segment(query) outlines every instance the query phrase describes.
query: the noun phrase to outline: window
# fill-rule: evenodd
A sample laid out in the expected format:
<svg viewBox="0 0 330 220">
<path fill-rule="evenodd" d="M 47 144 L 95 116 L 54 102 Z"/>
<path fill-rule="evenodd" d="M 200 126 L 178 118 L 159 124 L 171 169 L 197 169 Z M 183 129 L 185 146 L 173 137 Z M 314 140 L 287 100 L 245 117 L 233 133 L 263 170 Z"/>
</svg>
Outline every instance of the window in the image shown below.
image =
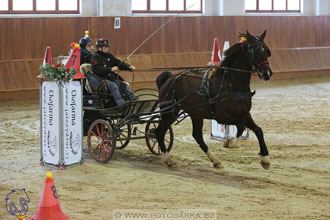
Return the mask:
<svg viewBox="0 0 330 220">
<path fill-rule="evenodd" d="M 0 13 L 5 14 L 79 14 L 79 0 L 0 0 Z"/>
<path fill-rule="evenodd" d="M 202 0 L 133 0 L 131 1 L 132 5 L 132 12 L 135 13 L 202 13 Z"/>
<path fill-rule="evenodd" d="M 292 12 L 300 12 L 301 5 L 301 0 L 245 0 L 245 8 L 246 12 L 267 12 L 274 13 L 279 12 L 283 13 Z"/>
</svg>

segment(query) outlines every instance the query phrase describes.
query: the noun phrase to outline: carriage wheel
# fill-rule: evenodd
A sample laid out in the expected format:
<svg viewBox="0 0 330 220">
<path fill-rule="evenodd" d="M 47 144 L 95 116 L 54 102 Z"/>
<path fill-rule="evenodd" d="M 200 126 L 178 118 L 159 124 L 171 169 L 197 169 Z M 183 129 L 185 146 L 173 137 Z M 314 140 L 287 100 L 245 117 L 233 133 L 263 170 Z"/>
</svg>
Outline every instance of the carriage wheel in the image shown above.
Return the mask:
<svg viewBox="0 0 330 220">
<path fill-rule="evenodd" d="M 116 131 L 116 144 L 115 149 L 122 149 L 126 147 L 129 144 L 131 136 L 131 130 L 132 128 L 130 124 L 127 124 Z M 115 120 L 111 120 L 111 125 L 112 123 L 115 127 L 117 123 L 118 125 L 118 119 L 113 119 Z"/>
<path fill-rule="evenodd" d="M 99 162 L 105 163 L 109 161 L 113 155 L 115 148 L 116 140 L 112 137 L 114 136 L 113 131 L 111 127 L 108 122 L 104 121 L 105 120 L 98 119 L 92 123 L 88 131 L 88 139 L 87 137 L 88 146 L 90 153 L 95 160 Z"/>
<path fill-rule="evenodd" d="M 158 99 L 158 90 L 153 88 L 139 88 L 141 89 L 137 89 L 133 91 L 133 94 L 139 98 L 139 100 L 152 99 L 156 99 L 154 98 Z"/>
<path fill-rule="evenodd" d="M 160 116 L 156 115 L 152 117 L 149 122 L 147 122 L 145 129 L 146 136 L 145 137 L 146 143 L 149 149 L 153 154 L 157 155 L 161 155 L 161 150 L 158 143 L 157 139 L 155 135 L 155 130 L 157 127 L 159 123 Z M 166 132 L 165 135 L 164 140 L 167 152 L 168 150 L 168 153 L 171 149 L 173 145 L 174 134 L 171 125 Z"/>
</svg>

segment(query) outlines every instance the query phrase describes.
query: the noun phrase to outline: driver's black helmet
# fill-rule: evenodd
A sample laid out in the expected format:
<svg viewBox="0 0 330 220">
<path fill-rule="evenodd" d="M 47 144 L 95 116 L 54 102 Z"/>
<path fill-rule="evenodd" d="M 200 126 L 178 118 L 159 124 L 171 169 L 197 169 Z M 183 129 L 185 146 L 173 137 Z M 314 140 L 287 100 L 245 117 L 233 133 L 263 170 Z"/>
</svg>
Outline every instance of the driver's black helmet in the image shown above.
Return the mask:
<svg viewBox="0 0 330 220">
<path fill-rule="evenodd" d="M 97 40 L 96 44 L 96 48 L 103 47 L 110 47 L 110 45 L 108 41 L 109 40 L 102 39 L 98 39 L 100 40 Z"/>
<path fill-rule="evenodd" d="M 92 44 L 92 39 L 88 37 L 84 37 L 80 39 L 79 44 L 81 48 L 85 49 L 87 44 Z"/>
</svg>

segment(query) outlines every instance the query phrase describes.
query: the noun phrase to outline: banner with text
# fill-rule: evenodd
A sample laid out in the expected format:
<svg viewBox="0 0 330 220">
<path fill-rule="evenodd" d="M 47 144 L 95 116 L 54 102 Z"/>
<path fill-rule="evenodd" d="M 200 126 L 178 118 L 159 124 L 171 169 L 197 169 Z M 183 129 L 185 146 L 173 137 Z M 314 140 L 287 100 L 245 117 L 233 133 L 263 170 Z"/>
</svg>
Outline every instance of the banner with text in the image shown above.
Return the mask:
<svg viewBox="0 0 330 220">
<path fill-rule="evenodd" d="M 49 82 L 45 82 L 42 84 L 41 111 L 41 137 L 42 151 L 42 155 L 44 162 L 52 164 L 59 164 L 60 160 L 60 114 L 59 104 L 60 90 L 59 86 L 55 83 Z"/>
<path fill-rule="evenodd" d="M 81 160 L 82 154 L 82 112 L 81 87 L 79 81 L 72 81 L 64 83 L 63 90 L 63 125 L 64 129 L 63 130 L 64 160 L 65 164 L 72 164 L 77 163 Z"/>
</svg>

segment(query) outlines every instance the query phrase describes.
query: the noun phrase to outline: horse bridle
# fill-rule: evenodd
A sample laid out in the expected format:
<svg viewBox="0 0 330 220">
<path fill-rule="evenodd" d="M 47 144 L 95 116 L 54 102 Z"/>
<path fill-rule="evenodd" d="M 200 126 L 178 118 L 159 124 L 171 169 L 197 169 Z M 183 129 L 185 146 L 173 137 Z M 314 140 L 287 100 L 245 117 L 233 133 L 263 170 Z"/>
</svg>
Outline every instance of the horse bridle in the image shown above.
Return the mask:
<svg viewBox="0 0 330 220">
<path fill-rule="evenodd" d="M 243 52 L 246 56 L 248 59 L 249 64 L 250 62 L 251 67 L 251 71 L 247 71 L 250 72 L 252 74 L 257 75 L 261 80 L 262 76 L 262 73 L 260 73 L 257 67 L 260 67 L 262 65 L 269 64 L 269 61 L 267 60 L 261 62 L 257 64 L 254 64 L 251 58 L 250 60 L 248 54 L 246 51 L 244 47 L 244 43 L 241 43 L 241 47 L 243 51 Z M 248 51 L 251 53 L 254 53 L 250 51 Z M 240 72 L 244 72 L 246 71 L 242 71 Z"/>
</svg>

